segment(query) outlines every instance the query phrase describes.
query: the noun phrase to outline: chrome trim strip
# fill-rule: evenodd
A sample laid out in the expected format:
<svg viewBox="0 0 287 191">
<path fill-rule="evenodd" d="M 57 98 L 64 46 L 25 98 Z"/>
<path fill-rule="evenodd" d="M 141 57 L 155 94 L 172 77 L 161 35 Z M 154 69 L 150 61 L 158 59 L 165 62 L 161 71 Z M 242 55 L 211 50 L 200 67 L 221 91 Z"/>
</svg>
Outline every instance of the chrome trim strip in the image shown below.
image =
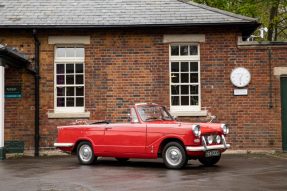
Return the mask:
<svg viewBox="0 0 287 191">
<path fill-rule="evenodd" d="M 54 147 L 72 147 L 74 144 L 75 143 L 54 143 Z"/>
<path fill-rule="evenodd" d="M 186 151 L 205 151 L 209 150 L 222 149 L 226 149 L 230 148 L 230 144 L 225 144 L 227 145 L 222 144 L 220 145 L 212 145 L 204 147 L 205 146 L 188 146 L 186 147 Z"/>
</svg>

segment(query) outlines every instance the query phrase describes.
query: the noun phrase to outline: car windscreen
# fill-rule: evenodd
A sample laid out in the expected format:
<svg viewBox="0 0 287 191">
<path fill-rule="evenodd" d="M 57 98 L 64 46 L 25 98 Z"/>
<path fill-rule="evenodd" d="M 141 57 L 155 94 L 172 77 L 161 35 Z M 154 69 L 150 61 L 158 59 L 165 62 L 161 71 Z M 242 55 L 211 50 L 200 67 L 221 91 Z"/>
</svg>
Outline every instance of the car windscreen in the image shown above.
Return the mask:
<svg viewBox="0 0 287 191">
<path fill-rule="evenodd" d="M 139 114 L 142 120 L 142 121 L 147 122 L 151 121 L 164 120 L 173 120 L 173 119 L 169 113 L 168 113 L 164 107 L 158 106 L 139 106 L 138 109 Z"/>
</svg>

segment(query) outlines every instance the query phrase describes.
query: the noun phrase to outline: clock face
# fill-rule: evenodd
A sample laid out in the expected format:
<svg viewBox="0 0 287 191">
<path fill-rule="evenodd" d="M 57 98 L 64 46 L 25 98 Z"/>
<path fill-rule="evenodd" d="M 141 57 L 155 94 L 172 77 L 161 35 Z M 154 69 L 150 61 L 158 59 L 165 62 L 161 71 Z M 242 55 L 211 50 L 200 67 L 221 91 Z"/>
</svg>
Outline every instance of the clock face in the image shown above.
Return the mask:
<svg viewBox="0 0 287 191">
<path fill-rule="evenodd" d="M 230 78 L 233 85 L 239 87 L 244 87 L 248 85 L 251 79 L 251 75 L 249 71 L 245 68 L 241 67 L 237 67 L 239 68 L 235 68 L 231 73 Z"/>
</svg>

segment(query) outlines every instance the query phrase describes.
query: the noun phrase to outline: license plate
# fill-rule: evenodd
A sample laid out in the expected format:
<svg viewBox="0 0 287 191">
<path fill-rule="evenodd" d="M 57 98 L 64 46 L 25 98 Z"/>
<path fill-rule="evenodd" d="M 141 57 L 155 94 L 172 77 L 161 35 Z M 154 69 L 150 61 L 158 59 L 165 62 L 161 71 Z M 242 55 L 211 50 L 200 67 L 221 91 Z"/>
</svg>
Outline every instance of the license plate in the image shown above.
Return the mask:
<svg viewBox="0 0 287 191">
<path fill-rule="evenodd" d="M 218 156 L 220 155 L 220 152 L 217 150 L 212 150 L 210 151 L 206 151 L 205 156 L 205 157 L 209 157 Z"/>
</svg>

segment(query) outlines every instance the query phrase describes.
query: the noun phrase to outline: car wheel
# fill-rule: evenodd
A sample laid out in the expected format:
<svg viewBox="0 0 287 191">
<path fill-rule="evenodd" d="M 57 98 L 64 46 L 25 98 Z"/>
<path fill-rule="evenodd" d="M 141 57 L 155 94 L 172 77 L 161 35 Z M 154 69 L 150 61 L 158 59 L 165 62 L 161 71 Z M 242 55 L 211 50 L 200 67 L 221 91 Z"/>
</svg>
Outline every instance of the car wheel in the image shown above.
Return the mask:
<svg viewBox="0 0 287 191">
<path fill-rule="evenodd" d="M 122 163 L 126 163 L 129 159 L 130 158 L 117 158 L 115 159 Z"/>
<path fill-rule="evenodd" d="M 221 157 L 221 154 L 220 156 L 206 157 L 199 158 L 200 163 L 201 163 L 206 166 L 210 166 L 215 165 L 218 161 L 219 163 L 219 161 Z"/>
<path fill-rule="evenodd" d="M 85 165 L 89 165 L 93 163 L 97 158 L 94 154 L 94 152 L 90 142 L 85 142 L 87 141 L 83 142 L 82 142 L 78 145 L 77 150 L 77 156 L 80 163 Z"/>
<path fill-rule="evenodd" d="M 180 143 L 176 142 L 171 142 L 166 145 L 165 146 L 163 150 L 163 160 L 167 168 L 174 169 L 179 169 L 183 167 L 187 164 L 188 160 L 186 154 L 186 152 L 184 148 Z"/>
</svg>

